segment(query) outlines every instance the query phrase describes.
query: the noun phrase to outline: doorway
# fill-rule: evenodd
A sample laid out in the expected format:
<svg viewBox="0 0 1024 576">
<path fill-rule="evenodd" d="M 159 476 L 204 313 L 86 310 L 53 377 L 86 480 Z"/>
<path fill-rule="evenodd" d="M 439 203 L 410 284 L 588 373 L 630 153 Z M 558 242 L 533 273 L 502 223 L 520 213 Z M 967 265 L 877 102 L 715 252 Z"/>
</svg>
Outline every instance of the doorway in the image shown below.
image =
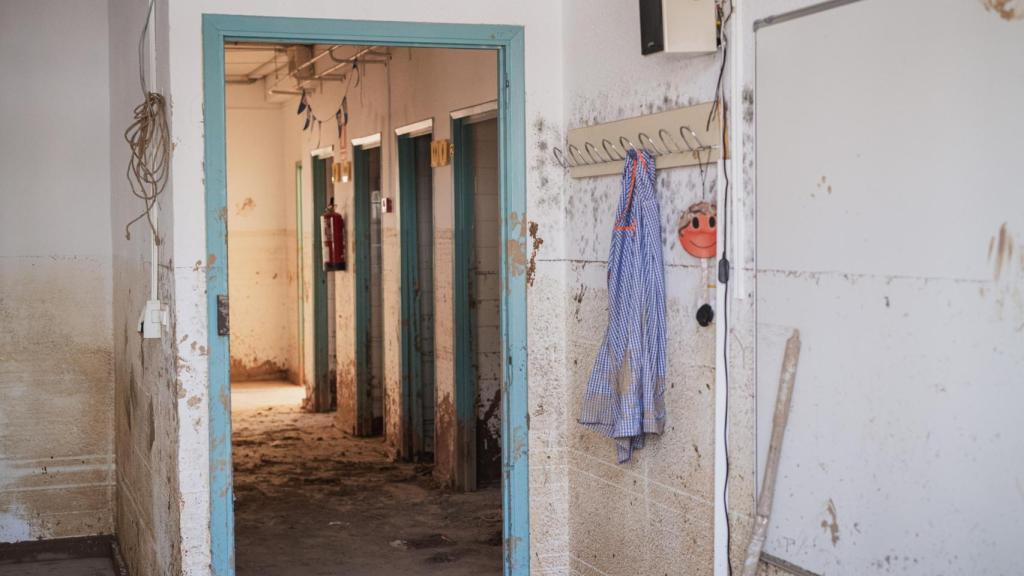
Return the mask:
<svg viewBox="0 0 1024 576">
<path fill-rule="evenodd" d="M 383 262 L 383 209 L 381 154 L 379 134 L 370 143 L 354 145 L 353 152 L 355 166 L 354 181 L 355 238 L 356 310 L 355 314 L 356 348 L 356 382 L 354 435 L 359 436 L 377 436 L 383 432 L 384 367 Z"/>
<path fill-rule="evenodd" d="M 421 130 L 405 133 L 399 128 L 398 141 L 402 260 L 402 323 L 408 327 L 402 334 L 402 364 L 403 396 L 408 407 L 404 412 L 407 418 L 404 456 L 408 459 L 432 463 L 436 404 L 435 385 L 434 260 L 434 213 L 433 176 L 431 162 L 431 132 Z"/>
<path fill-rule="evenodd" d="M 452 113 L 452 130 L 456 151 L 454 172 L 456 237 L 455 246 L 455 291 L 454 321 L 457 335 L 455 350 L 457 400 L 456 411 L 462 428 L 459 441 L 459 467 L 455 485 L 469 491 L 501 481 L 501 391 L 503 387 L 503 373 L 501 369 L 500 226 L 500 200 L 498 127 L 495 102 Z"/>
<path fill-rule="evenodd" d="M 333 193 L 329 176 L 331 170 L 333 149 L 315 150 L 312 156 L 313 204 L 311 228 L 313 235 L 313 241 L 311 246 L 313 254 L 312 303 L 312 311 L 314 322 L 313 352 L 314 358 L 313 389 L 307 403 L 312 412 L 328 412 L 334 410 L 336 401 L 336 380 L 332 368 L 333 330 L 329 320 L 332 316 L 331 311 L 332 292 L 329 285 L 329 279 L 323 265 L 323 240 L 320 219 L 329 204 L 333 205 Z"/>
<path fill-rule="evenodd" d="M 502 212 L 500 220 L 502 263 L 508 261 L 506 250 L 525 251 L 525 124 L 523 94 L 523 31 L 521 27 L 367 22 L 204 15 L 204 71 L 206 163 L 207 247 L 212 265 L 207 268 L 208 317 L 211 327 L 218 325 L 218 303 L 226 293 L 226 247 L 224 213 L 226 207 L 224 163 L 224 41 L 277 42 L 293 37 L 299 43 L 323 42 L 381 46 L 408 45 L 459 48 L 492 48 L 497 53 L 499 113 L 499 168 Z M 503 564 L 505 574 L 527 574 L 529 569 L 527 475 L 526 348 L 526 290 L 524 270 L 502 266 L 501 327 L 502 371 L 505 376 L 502 387 L 502 458 L 505 480 L 502 484 Z M 228 398 L 229 383 L 226 330 L 209 330 L 210 390 L 210 447 L 212 572 L 218 576 L 234 574 L 234 551 L 231 470 L 231 430 Z M 387 260 L 382 275 L 387 278 Z"/>
</svg>

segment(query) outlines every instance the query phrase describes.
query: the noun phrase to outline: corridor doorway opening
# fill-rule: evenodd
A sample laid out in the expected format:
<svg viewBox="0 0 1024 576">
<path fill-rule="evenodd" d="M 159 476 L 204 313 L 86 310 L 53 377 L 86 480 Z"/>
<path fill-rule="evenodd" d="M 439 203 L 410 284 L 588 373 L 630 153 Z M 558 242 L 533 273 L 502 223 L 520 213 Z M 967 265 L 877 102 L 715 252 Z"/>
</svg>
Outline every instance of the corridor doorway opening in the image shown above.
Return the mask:
<svg viewBox="0 0 1024 576">
<path fill-rule="evenodd" d="M 433 172 L 431 165 L 432 121 L 426 121 L 396 130 L 398 141 L 399 190 L 401 214 L 402 278 L 401 286 L 402 318 L 409 319 L 402 334 L 402 383 L 405 420 L 402 441 L 406 459 L 433 463 L 436 396 L 435 383 L 435 329 L 434 250 L 435 246 Z"/>
<path fill-rule="evenodd" d="M 458 152 L 454 160 L 454 174 L 456 235 L 454 260 L 455 302 L 456 413 L 465 426 L 461 429 L 456 484 L 469 490 L 501 482 L 500 419 L 500 408 L 503 374 L 501 368 L 500 315 L 501 311 L 500 276 L 500 188 L 497 110 L 496 103 L 485 104 L 451 113 L 453 141 Z"/>
<path fill-rule="evenodd" d="M 505 266 L 509 250 L 523 250 L 525 218 L 521 28 L 204 16 L 207 221 L 210 385 L 211 531 L 214 574 L 307 573 L 311 568 L 348 570 L 353 573 L 526 574 L 529 564 L 526 447 L 525 276 Z M 499 294 L 495 337 L 500 378 L 493 409 L 498 411 L 499 481 L 474 487 L 456 481 L 463 421 L 452 419 L 457 404 L 454 302 L 456 236 L 464 234 L 455 221 L 453 164 L 430 160 L 435 145 L 453 138 L 447 121 L 428 134 L 398 134 L 395 129 L 418 117 L 438 118 L 478 102 L 498 101 L 494 143 L 498 214 L 491 225 L 498 235 L 494 257 Z M 285 199 L 287 221 L 310 226 L 304 234 L 293 229 L 271 234 L 303 245 L 283 249 L 301 261 L 284 262 L 293 277 L 279 302 L 257 307 L 258 315 L 302 318 L 305 326 L 285 326 L 299 358 L 293 375 L 303 386 L 268 381 L 231 388 L 231 352 L 223 302 L 228 293 L 229 246 L 237 244 L 227 224 L 261 202 L 234 204 L 227 191 L 239 177 L 226 160 L 233 142 L 225 118 L 226 95 L 237 89 L 252 98 L 238 107 L 274 105 L 279 124 L 302 126 L 277 138 L 253 138 L 245 144 L 277 143 L 284 149 L 273 163 L 293 169 L 297 160 L 306 164 L 291 191 L 286 178 L 252 178 Z M 342 216 L 348 268 L 335 266 L 318 282 L 329 241 L 343 241 L 315 224 L 320 209 Z M 227 49 L 266 57 L 255 68 L 239 73 Z M 319 340 L 315 299 L 320 288 L 326 299 L 327 337 Z M 422 110 L 399 100 L 413 94 L 432 109 Z M 318 386 L 324 357 L 316 352 L 326 342 L 326 385 Z M 411 154 L 411 173 L 401 173 L 403 149 Z M 373 328 L 375 309 L 379 319 L 377 355 Z M 461 74 L 479 81 L 470 90 Z M 259 162 L 242 169 L 258 173 Z M 405 332 L 411 324 L 419 338 Z"/>
<path fill-rule="evenodd" d="M 384 411 L 384 337 L 383 250 L 383 209 L 385 203 L 382 190 L 381 155 L 380 135 L 376 134 L 353 145 L 354 179 L 354 236 L 356 309 L 355 314 L 355 347 L 356 363 L 354 400 L 349 404 L 354 413 L 353 435 L 361 436 L 377 436 L 383 433 Z"/>
</svg>

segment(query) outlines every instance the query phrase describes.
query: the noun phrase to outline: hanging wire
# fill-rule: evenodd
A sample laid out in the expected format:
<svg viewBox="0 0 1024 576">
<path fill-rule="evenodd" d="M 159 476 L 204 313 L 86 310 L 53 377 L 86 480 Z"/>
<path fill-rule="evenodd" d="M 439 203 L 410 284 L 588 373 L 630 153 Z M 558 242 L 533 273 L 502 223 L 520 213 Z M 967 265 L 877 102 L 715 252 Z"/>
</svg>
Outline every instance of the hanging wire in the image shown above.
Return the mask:
<svg viewBox="0 0 1024 576">
<path fill-rule="evenodd" d="M 153 219 L 152 211 L 166 186 L 169 173 L 171 150 L 165 98 L 160 93 L 148 91 L 145 74 L 145 42 L 156 0 L 151 0 L 138 45 L 140 85 L 144 99 L 133 111 L 134 121 L 123 134 L 131 153 L 126 175 L 133 195 L 144 201 L 145 208 L 143 212 L 126 224 L 125 237 L 130 240 L 130 227 L 143 218 L 147 220 L 155 243 L 160 244 L 156 224 Z"/>
<path fill-rule="evenodd" d="M 726 510 L 725 518 L 727 575 L 733 576 L 731 550 L 732 532 L 728 514 L 729 478 L 729 470 L 730 464 L 728 438 L 729 394 L 729 288 L 730 264 L 728 260 L 728 243 L 729 233 L 728 220 L 734 215 L 724 214 L 719 219 L 719 224 L 723 227 L 722 260 L 719 264 L 718 282 L 723 285 L 722 328 L 726 335 L 723 342 L 723 377 L 725 384 L 724 405 L 724 423 L 723 443 L 725 478 L 722 497 Z M 720 142 L 722 146 L 721 153 L 724 160 L 726 141 L 728 130 L 726 108 L 723 93 L 723 81 L 728 52 L 728 42 L 727 25 L 734 12 L 733 0 L 729 0 L 729 12 L 725 13 L 725 0 L 718 7 L 721 35 L 721 55 L 722 59 L 716 84 L 715 101 L 709 113 L 707 121 L 708 130 L 715 115 L 720 110 L 722 114 Z M 722 202 L 724 206 L 728 206 L 730 190 L 729 170 L 723 170 L 724 182 Z M 736 82 L 736 70 L 730 70 L 734 76 L 732 81 Z"/>
</svg>

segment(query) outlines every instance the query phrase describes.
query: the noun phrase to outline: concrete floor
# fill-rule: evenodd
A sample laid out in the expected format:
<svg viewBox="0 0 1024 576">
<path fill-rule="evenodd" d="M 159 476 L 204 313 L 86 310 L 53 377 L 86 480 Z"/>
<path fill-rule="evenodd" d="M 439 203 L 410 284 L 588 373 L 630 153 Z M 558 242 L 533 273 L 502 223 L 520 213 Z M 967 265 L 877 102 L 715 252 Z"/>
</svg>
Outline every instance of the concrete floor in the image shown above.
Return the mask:
<svg viewBox="0 0 1024 576">
<path fill-rule="evenodd" d="M 26 563 L 8 564 L 0 563 L 0 576 L 117 576 L 111 560 L 100 558 L 89 558 L 85 559 L 63 559 L 41 560 Z"/>
<path fill-rule="evenodd" d="M 311 414 L 300 411 L 303 389 L 285 382 L 232 383 L 232 415 L 236 505 L 236 563 L 238 576 L 326 576 L 417 575 L 480 576 L 501 574 L 501 493 L 498 487 L 465 494 L 441 490 L 432 482 L 429 466 L 389 462 L 381 438 L 353 438 L 334 427 L 332 414 Z"/>
</svg>

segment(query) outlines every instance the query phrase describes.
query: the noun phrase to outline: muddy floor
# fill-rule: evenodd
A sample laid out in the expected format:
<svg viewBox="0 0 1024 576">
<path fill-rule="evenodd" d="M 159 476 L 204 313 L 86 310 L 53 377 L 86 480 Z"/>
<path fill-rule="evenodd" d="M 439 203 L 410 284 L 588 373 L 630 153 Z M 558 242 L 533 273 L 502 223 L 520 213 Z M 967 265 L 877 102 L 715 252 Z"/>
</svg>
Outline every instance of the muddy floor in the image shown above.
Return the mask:
<svg viewBox="0 0 1024 576">
<path fill-rule="evenodd" d="M 389 462 L 381 438 L 352 438 L 335 428 L 332 414 L 313 414 L 300 412 L 301 388 L 284 383 L 245 383 L 232 385 L 236 531 L 236 563 L 238 576 L 470 575 L 497 575 L 501 573 L 501 495 L 498 487 L 463 494 L 439 489 L 432 480 L 430 466 Z"/>
</svg>

